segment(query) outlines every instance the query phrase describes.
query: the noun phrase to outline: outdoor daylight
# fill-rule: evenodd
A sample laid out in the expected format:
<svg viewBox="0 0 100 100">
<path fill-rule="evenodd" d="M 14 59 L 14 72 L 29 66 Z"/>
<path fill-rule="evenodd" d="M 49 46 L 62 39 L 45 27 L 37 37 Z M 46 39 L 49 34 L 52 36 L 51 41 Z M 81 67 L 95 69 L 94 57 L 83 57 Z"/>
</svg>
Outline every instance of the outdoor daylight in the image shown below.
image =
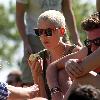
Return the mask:
<svg viewBox="0 0 100 100">
<path fill-rule="evenodd" d="M 100 0 L 4 0 L 6 1 L 0 0 L 0 100 L 100 100 L 100 52 Z"/>
</svg>

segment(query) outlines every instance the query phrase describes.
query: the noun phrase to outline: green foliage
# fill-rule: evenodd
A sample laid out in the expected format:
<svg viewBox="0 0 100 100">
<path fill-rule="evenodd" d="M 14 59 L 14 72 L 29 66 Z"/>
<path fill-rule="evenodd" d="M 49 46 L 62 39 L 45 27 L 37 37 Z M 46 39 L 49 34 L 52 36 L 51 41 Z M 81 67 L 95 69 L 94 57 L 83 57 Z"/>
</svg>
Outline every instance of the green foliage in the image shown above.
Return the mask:
<svg viewBox="0 0 100 100">
<path fill-rule="evenodd" d="M 73 2 L 73 9 L 75 17 L 78 30 L 80 37 L 81 41 L 83 42 L 86 38 L 86 34 L 85 33 L 81 28 L 81 22 L 84 18 L 88 16 L 95 11 L 95 9 L 94 5 L 90 4 L 92 3 L 85 2 L 87 3 L 82 3 L 82 0 L 72 0 Z"/>
<path fill-rule="evenodd" d="M 0 5 L 0 59 L 6 60 L 10 62 L 12 59 L 12 57 L 16 51 L 19 46 L 20 43 L 18 34 L 16 30 L 15 19 L 15 5 L 11 5 L 10 4 L 9 9 L 7 9 L 2 5 Z"/>
</svg>

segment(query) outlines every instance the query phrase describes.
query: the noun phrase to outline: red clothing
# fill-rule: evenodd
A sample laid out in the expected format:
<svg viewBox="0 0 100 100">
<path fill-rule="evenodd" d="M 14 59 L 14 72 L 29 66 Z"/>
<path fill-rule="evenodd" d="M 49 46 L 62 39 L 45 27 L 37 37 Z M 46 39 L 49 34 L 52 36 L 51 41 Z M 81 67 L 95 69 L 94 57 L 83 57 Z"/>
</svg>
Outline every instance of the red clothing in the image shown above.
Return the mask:
<svg viewBox="0 0 100 100">
<path fill-rule="evenodd" d="M 96 73 L 100 73 L 100 68 L 98 68 L 94 70 Z"/>
</svg>

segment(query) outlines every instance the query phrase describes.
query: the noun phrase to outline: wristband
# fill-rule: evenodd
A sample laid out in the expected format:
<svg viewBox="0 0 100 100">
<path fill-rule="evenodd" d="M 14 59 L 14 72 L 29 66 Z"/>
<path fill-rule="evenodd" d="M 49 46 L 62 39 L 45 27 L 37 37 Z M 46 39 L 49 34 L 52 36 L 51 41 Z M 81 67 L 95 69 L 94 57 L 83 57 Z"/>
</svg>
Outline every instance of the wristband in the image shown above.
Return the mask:
<svg viewBox="0 0 100 100">
<path fill-rule="evenodd" d="M 59 87 L 55 87 L 51 89 L 51 95 L 55 94 L 62 91 L 60 89 Z"/>
</svg>

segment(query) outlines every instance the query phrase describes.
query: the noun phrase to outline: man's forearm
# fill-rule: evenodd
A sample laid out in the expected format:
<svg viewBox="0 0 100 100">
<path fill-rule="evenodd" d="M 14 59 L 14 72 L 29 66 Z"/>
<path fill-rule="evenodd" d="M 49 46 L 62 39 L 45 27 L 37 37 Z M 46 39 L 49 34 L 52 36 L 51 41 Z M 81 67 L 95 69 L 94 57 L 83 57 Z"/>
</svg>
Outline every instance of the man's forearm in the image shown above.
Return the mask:
<svg viewBox="0 0 100 100">
<path fill-rule="evenodd" d="M 52 63 L 54 65 L 52 66 L 57 66 L 58 69 L 61 70 L 59 69 L 64 69 L 65 68 L 65 64 L 68 60 L 73 58 L 74 59 L 82 59 L 81 55 L 82 57 L 82 55 L 78 54 L 76 51 L 75 53 L 67 55 L 59 59 Z"/>
<path fill-rule="evenodd" d="M 84 57 L 86 56 L 82 57 L 83 58 L 85 59 L 81 59 L 78 57 L 74 58 L 76 57 L 72 57 L 73 59 L 72 61 L 70 57 L 69 59 L 70 59 L 66 64 L 66 69 L 68 70 L 66 70 L 69 74 L 70 76 L 74 78 L 78 78 L 83 76 L 87 74 L 91 71 L 93 71 L 98 68 L 100 67 L 100 48 L 97 49 L 97 50 L 88 56 Z M 81 54 L 85 54 L 85 53 L 80 52 L 80 54 L 78 54 L 81 58 Z M 78 59 L 80 61 L 78 62 L 74 61 L 74 59 Z M 59 63 L 63 63 L 64 59 L 62 62 Z"/>
<path fill-rule="evenodd" d="M 97 49 L 97 50 L 88 56 L 84 58 L 82 62 L 80 64 L 79 62 L 79 67 L 83 68 L 82 69 L 82 73 L 80 74 L 76 74 L 79 75 L 75 78 L 77 78 L 81 77 L 87 74 L 89 74 L 90 71 L 94 71 L 96 69 L 100 67 L 100 48 Z"/>
<path fill-rule="evenodd" d="M 84 69 L 85 70 L 84 73 L 88 73 L 88 72 L 97 68 L 100 66 L 100 46 L 97 50 L 90 55 L 88 56 L 83 60 L 81 65 Z"/>
</svg>

